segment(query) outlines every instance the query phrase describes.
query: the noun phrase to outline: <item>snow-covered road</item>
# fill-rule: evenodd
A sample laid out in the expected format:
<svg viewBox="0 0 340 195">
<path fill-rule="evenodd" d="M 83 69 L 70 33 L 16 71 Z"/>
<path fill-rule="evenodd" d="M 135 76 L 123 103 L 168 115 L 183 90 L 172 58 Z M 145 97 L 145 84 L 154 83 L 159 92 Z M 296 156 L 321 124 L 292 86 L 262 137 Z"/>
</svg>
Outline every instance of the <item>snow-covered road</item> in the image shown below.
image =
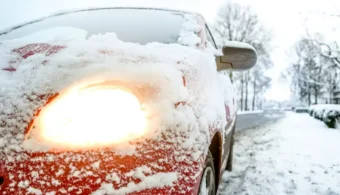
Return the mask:
<svg viewBox="0 0 340 195">
<path fill-rule="evenodd" d="M 234 159 L 234 168 L 233 172 L 225 172 L 223 176 L 223 183 L 219 189 L 219 194 L 256 195 L 278 195 L 283 194 L 306 195 L 340 195 L 340 130 L 329 129 L 321 122 L 305 114 L 287 113 L 287 117 L 274 124 L 268 125 L 259 129 L 250 131 L 242 131 L 236 135 Z"/>
<path fill-rule="evenodd" d="M 238 113 L 236 121 L 236 131 L 241 131 L 246 130 L 260 126 L 261 126 L 270 122 L 276 121 L 286 116 L 284 111 L 277 111 L 271 110 L 273 111 L 251 112 L 247 112 L 249 113 L 244 112 L 240 114 Z"/>
</svg>

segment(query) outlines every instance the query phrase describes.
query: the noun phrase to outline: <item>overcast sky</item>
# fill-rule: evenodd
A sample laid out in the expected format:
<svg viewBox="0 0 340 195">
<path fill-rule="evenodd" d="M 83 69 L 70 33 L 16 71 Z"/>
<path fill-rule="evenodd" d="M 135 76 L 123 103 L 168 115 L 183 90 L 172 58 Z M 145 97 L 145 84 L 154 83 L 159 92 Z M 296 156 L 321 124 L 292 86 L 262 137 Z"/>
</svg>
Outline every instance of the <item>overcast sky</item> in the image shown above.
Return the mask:
<svg viewBox="0 0 340 195">
<path fill-rule="evenodd" d="M 259 14 L 260 18 L 267 27 L 271 29 L 274 35 L 272 55 L 275 67 L 263 74 L 270 75 L 273 79 L 273 87 L 266 93 L 266 98 L 277 100 L 286 100 L 290 98 L 290 93 L 289 84 L 280 82 L 279 79 L 281 73 L 287 66 L 292 59 L 289 54 L 292 46 L 297 39 L 304 34 L 304 24 L 317 31 L 329 28 L 331 22 L 328 18 L 320 17 L 320 12 L 336 13 L 340 13 L 340 0 L 246 0 L 237 0 L 237 2 L 250 6 Z M 61 10 L 67 10 L 77 8 L 115 6 L 157 7 L 186 10 L 198 12 L 204 15 L 207 21 L 212 24 L 215 18 L 218 9 L 227 0 L 131 0 L 40 0 L 1 0 L 0 5 L 0 29 L 6 28 L 26 21 L 48 15 Z M 333 37 L 338 35 L 329 35 Z"/>
<path fill-rule="evenodd" d="M 305 28 L 311 29 L 311 33 L 316 32 L 321 32 L 334 40 L 334 36 L 337 36 L 340 40 L 340 36 L 330 32 L 330 26 L 334 26 L 334 22 L 331 17 L 319 13 L 336 13 L 340 14 L 340 0 L 238 0 L 236 1 L 251 6 L 258 14 L 266 26 L 272 29 L 274 35 L 273 44 L 272 57 L 275 67 L 268 71 L 266 74 L 270 75 L 273 79 L 272 88 L 267 92 L 266 97 L 267 99 L 280 100 L 285 100 L 290 98 L 290 85 L 286 82 L 280 81 L 280 75 L 293 59 L 292 53 L 293 53 L 292 49 L 293 45 L 301 36 L 305 35 Z M 337 20 L 337 21 L 339 25 L 339 20 Z"/>
</svg>

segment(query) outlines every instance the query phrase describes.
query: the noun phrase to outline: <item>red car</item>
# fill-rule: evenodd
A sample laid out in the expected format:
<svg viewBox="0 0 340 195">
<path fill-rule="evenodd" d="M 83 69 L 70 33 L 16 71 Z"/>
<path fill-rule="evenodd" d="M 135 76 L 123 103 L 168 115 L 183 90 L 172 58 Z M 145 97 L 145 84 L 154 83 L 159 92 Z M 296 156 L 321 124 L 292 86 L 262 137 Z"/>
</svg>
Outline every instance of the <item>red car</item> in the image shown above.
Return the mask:
<svg viewBox="0 0 340 195">
<path fill-rule="evenodd" d="M 216 194 L 222 173 L 232 169 L 233 137 L 235 127 L 236 107 L 231 83 L 228 70 L 250 69 L 256 62 L 256 53 L 253 47 L 243 43 L 228 42 L 221 52 L 217 49 L 214 39 L 202 16 L 198 14 L 171 10 L 138 8 L 102 8 L 73 11 L 61 13 L 12 28 L 0 33 L 0 194 L 181 194 Z"/>
</svg>

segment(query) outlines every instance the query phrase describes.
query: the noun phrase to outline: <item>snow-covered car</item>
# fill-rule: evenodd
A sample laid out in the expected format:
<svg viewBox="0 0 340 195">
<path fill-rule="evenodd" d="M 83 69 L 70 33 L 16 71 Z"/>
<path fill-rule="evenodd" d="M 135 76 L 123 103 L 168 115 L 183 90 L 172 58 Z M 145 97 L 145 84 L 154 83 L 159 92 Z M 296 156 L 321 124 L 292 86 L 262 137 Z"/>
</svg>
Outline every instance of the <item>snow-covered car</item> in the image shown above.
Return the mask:
<svg viewBox="0 0 340 195">
<path fill-rule="evenodd" d="M 294 110 L 296 113 L 308 113 L 309 112 L 309 108 L 307 107 L 295 107 Z"/>
<path fill-rule="evenodd" d="M 101 8 L 72 11 L 60 13 L 11 28 L 0 33 L 0 190 L 2 194 L 205 194 L 215 194 L 223 171 L 232 169 L 233 136 L 235 127 L 236 106 L 228 70 L 250 69 L 256 62 L 256 53 L 253 47 L 244 43 L 228 42 L 222 51 L 217 50 L 214 40 L 202 16 L 198 14 L 171 10 L 136 8 Z"/>
</svg>

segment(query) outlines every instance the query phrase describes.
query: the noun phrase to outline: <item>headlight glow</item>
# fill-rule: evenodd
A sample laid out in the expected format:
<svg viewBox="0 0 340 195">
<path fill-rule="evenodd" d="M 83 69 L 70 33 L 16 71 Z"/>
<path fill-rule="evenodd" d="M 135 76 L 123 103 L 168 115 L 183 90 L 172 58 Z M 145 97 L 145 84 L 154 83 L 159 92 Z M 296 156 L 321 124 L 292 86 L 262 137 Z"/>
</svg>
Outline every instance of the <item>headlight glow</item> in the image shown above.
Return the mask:
<svg viewBox="0 0 340 195">
<path fill-rule="evenodd" d="M 129 92 L 121 89 L 110 87 L 103 87 L 99 86 L 87 88 L 70 90 L 53 101 L 41 110 L 36 122 L 36 127 L 37 131 L 36 135 L 39 141 L 54 145 L 60 145 L 64 147 L 77 149 L 78 148 L 87 148 L 117 144 L 130 141 L 146 134 L 147 126 L 147 119 L 136 96 Z"/>
</svg>

